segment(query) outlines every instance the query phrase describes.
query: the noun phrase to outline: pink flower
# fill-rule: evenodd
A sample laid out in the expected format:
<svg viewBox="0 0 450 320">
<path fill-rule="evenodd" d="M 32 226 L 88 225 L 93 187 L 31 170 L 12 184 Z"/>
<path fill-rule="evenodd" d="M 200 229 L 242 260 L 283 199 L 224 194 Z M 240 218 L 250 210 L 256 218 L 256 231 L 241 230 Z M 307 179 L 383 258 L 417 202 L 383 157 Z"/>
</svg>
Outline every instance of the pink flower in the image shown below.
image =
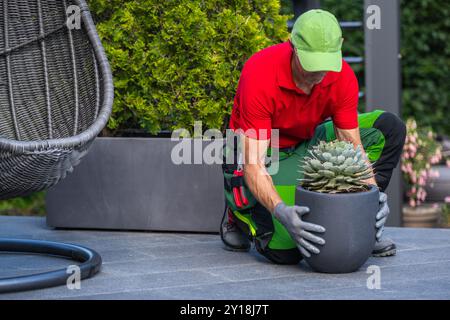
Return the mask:
<svg viewBox="0 0 450 320">
<path fill-rule="evenodd" d="M 445 202 L 448 203 L 450 203 L 450 196 L 446 196 L 445 198 Z"/>
<path fill-rule="evenodd" d="M 422 193 L 423 195 L 423 190 L 420 186 L 417 193 L 417 198 L 420 200 L 422 200 L 423 196 Z"/>
<path fill-rule="evenodd" d="M 414 199 L 410 199 L 409 204 L 411 207 L 415 207 L 416 204 L 415 203 Z"/>
<path fill-rule="evenodd" d="M 440 161 L 440 157 L 437 155 L 433 155 L 430 160 L 431 163 L 434 164 L 438 163 Z"/>
<path fill-rule="evenodd" d="M 422 186 L 426 184 L 426 179 L 424 179 L 421 175 L 419 178 L 418 184 Z"/>
<path fill-rule="evenodd" d="M 427 192 L 424 190 L 423 189 L 421 195 L 420 200 L 423 201 L 424 201 L 427 195 Z"/>
</svg>

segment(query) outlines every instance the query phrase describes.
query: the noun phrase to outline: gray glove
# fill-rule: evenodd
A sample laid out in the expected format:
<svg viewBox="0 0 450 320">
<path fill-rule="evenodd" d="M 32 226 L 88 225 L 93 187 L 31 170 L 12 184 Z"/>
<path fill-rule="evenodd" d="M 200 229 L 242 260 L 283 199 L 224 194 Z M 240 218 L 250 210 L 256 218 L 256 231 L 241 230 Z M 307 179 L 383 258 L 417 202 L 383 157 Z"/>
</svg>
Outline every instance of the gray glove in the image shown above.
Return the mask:
<svg viewBox="0 0 450 320">
<path fill-rule="evenodd" d="M 387 201 L 387 196 L 384 192 L 380 192 L 379 195 L 379 203 L 380 205 L 379 210 L 376 216 L 376 229 L 377 227 L 376 240 L 378 241 L 380 240 L 383 232 L 384 226 L 385 223 L 390 212 Z"/>
<path fill-rule="evenodd" d="M 325 232 L 325 228 L 319 225 L 314 224 L 302 221 L 301 217 L 305 214 L 309 212 L 309 208 L 304 206 L 287 206 L 284 202 L 280 202 L 274 209 L 274 215 L 287 230 L 297 245 L 301 253 L 305 257 L 310 257 L 312 253 L 317 254 L 321 252 L 317 247 L 311 244 L 312 243 L 321 245 L 325 245 L 325 240 L 310 233 L 313 232 L 321 233 Z"/>
</svg>

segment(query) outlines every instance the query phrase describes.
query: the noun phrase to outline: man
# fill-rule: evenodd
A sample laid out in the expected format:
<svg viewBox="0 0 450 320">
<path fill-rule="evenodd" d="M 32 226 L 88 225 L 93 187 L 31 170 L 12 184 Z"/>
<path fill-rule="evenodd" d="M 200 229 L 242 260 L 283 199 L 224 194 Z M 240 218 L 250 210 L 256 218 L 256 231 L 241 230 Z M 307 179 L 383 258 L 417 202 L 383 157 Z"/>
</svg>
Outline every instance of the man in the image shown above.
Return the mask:
<svg viewBox="0 0 450 320">
<path fill-rule="evenodd" d="M 374 223 L 377 229 L 377 239 L 373 256 L 389 256 L 397 253 L 393 241 L 381 239 L 384 224 L 389 213 L 386 195 L 383 191 L 387 188 L 393 170 L 398 164 L 406 133 L 405 125 L 398 117 L 391 113 L 378 110 L 358 115 L 357 108 L 359 91 L 356 76 L 348 64 L 342 60 L 341 48 L 343 39 L 339 24 L 333 14 L 323 10 L 310 10 L 299 17 L 293 27 L 290 41 L 267 48 L 253 55 L 246 63 L 241 74 L 230 121 L 230 128 L 244 133 L 240 135 L 242 148 L 225 149 L 225 153 L 233 152 L 236 159 L 243 153 L 242 170 L 236 164 L 224 165 L 226 208 L 220 231 L 226 249 L 238 251 L 249 251 L 252 239 L 258 251 L 271 261 L 281 264 L 296 264 L 305 256 L 318 253 L 325 242 L 319 235 L 327 231 L 321 226 L 303 222 L 301 217 L 310 211 L 308 207 L 293 205 L 299 160 L 305 155 L 307 148 L 321 140 L 329 141 L 335 139 L 351 141 L 356 146 L 361 144 L 373 168 L 374 178 L 365 182 L 378 186 L 380 190 L 380 208 Z M 278 147 L 280 155 L 279 172 L 271 176 L 267 174 L 264 160 L 268 151 Z M 270 132 L 274 129 L 279 130 L 279 144 L 270 141 Z M 267 136 L 262 135 L 264 131 L 268 132 Z"/>
</svg>

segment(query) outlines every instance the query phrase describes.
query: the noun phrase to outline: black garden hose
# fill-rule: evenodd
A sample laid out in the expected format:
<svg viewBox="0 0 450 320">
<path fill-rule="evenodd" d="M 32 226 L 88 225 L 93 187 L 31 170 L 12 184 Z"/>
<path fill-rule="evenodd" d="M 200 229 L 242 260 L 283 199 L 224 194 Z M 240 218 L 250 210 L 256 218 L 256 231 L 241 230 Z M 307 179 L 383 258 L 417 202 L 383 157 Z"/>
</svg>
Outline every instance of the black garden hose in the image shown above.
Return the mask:
<svg viewBox="0 0 450 320">
<path fill-rule="evenodd" d="M 6 252 L 29 253 L 42 254 L 62 257 L 71 259 L 82 263 L 77 266 L 80 268 L 80 278 L 85 279 L 90 278 L 100 271 L 102 260 L 100 255 L 96 252 L 88 248 L 72 244 L 38 240 L 16 239 L 0 238 L 0 252 Z M 66 285 L 68 277 L 72 275 L 67 273 L 67 268 L 35 274 L 0 279 L 0 293 L 13 292 L 37 289 L 62 285 Z"/>
</svg>

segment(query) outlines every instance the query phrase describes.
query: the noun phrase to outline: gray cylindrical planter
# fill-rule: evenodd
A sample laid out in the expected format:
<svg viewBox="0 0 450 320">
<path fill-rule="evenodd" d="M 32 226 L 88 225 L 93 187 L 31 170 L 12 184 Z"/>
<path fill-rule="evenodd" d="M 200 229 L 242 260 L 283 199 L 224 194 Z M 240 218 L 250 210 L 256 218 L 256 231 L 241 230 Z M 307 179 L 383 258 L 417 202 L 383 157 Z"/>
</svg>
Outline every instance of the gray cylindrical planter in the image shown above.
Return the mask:
<svg viewBox="0 0 450 320">
<path fill-rule="evenodd" d="M 321 193 L 306 190 L 300 186 L 296 189 L 296 204 L 309 207 L 311 211 L 303 217 L 305 221 L 321 225 L 326 229 L 325 233 L 316 235 L 323 237 L 326 242 L 324 246 L 318 246 L 321 251 L 318 255 L 312 254 L 311 258 L 305 258 L 306 262 L 316 271 L 327 273 L 345 273 L 357 271 L 367 260 L 371 254 L 375 243 L 376 229 L 375 225 L 377 212 L 379 208 L 379 190 L 374 186 L 367 192 L 333 194 Z"/>
<path fill-rule="evenodd" d="M 450 195 L 450 168 L 445 165 L 437 165 L 432 167 L 432 169 L 438 172 L 440 176 L 436 177 L 430 178 L 425 187 L 427 194 L 426 201 L 431 202 L 444 202 L 446 197 Z"/>
</svg>

